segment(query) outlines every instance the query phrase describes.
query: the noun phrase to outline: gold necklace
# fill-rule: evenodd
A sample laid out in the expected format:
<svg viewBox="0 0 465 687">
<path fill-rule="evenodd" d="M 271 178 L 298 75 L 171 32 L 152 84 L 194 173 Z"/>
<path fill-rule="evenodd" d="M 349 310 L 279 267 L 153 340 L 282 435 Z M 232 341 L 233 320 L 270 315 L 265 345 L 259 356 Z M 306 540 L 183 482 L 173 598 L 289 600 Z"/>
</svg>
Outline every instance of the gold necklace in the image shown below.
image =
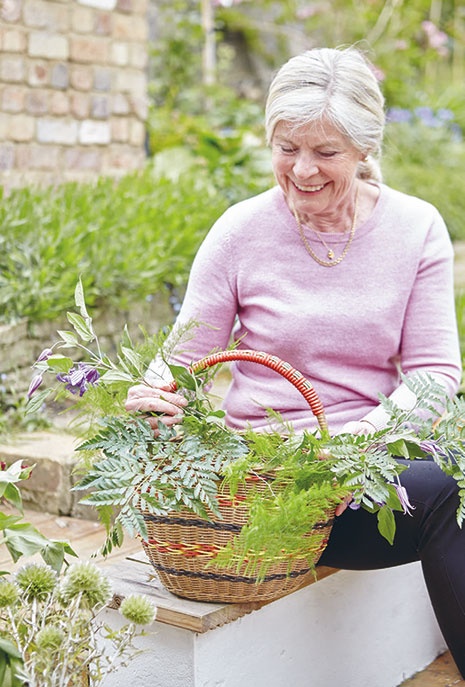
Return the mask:
<svg viewBox="0 0 465 687">
<path fill-rule="evenodd" d="M 320 265 L 326 267 L 333 267 L 340 263 L 345 257 L 353 240 L 355 232 L 358 209 L 358 187 L 357 189 L 355 199 L 354 213 L 348 240 L 341 254 L 338 258 L 334 259 L 334 252 L 326 243 L 320 234 L 317 230 L 312 229 L 317 237 L 327 250 L 328 261 L 324 260 L 318 257 L 311 247 L 307 239 L 303 230 L 301 221 L 297 213 L 294 210 L 294 214 L 301 239 L 309 255 Z"/>
</svg>

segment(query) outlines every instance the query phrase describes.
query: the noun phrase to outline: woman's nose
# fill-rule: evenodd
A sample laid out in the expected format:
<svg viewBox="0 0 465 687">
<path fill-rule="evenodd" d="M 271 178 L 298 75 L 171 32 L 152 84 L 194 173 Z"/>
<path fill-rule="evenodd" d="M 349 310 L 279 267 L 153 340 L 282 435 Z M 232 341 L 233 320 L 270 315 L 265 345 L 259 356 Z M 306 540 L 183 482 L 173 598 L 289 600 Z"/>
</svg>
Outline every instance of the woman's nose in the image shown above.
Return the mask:
<svg viewBox="0 0 465 687">
<path fill-rule="evenodd" d="M 302 153 L 297 156 L 295 161 L 293 170 L 296 177 L 304 179 L 318 173 L 319 169 L 314 156 L 306 153 Z"/>
</svg>

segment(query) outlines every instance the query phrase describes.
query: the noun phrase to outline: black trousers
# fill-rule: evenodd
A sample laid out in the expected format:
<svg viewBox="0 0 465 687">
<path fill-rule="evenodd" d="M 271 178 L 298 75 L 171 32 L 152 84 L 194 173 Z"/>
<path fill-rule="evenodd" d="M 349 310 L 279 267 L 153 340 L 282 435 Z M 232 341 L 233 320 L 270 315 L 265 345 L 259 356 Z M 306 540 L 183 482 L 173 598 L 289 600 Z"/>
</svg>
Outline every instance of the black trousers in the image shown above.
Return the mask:
<svg viewBox="0 0 465 687">
<path fill-rule="evenodd" d="M 396 535 L 392 546 L 378 533 L 376 516 L 362 509 L 354 511 L 348 508 L 336 520 L 327 547 L 318 564 L 352 570 L 364 570 L 386 568 L 421 560 L 424 577 L 435 614 L 445 640 L 461 674 L 465 679 L 465 526 L 460 529 L 455 518 L 459 500 L 457 484 L 454 479 L 447 476 L 430 460 L 399 461 L 409 466 L 400 477 L 414 508 L 412 516 L 396 513 Z"/>
</svg>

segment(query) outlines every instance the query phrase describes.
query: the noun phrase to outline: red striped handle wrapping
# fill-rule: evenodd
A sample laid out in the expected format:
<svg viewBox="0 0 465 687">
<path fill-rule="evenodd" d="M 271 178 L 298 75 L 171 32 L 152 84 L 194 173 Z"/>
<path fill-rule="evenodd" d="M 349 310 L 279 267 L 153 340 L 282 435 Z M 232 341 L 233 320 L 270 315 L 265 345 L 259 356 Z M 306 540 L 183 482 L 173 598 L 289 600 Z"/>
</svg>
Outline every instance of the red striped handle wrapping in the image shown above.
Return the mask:
<svg viewBox="0 0 465 687">
<path fill-rule="evenodd" d="M 322 403 L 311 383 L 297 370 L 288 363 L 275 356 L 266 353 L 253 350 L 241 349 L 236 350 L 229 350 L 211 354 L 192 364 L 189 369 L 192 373 L 196 373 L 221 363 L 239 360 L 258 363 L 270 368 L 280 374 L 287 380 L 292 383 L 305 399 L 310 407 L 318 422 L 322 435 L 328 436 L 328 427 Z M 176 382 L 172 382 L 170 390 L 175 391 L 177 387 Z"/>
</svg>

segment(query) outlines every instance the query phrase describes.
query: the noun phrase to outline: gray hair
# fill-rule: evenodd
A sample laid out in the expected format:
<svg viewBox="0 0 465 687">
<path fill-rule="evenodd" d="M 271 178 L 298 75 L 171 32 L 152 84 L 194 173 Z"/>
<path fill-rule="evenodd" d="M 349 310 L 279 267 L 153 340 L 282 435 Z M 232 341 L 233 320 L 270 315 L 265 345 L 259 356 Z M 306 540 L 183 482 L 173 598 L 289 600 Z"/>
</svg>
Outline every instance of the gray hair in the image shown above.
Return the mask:
<svg viewBox="0 0 465 687">
<path fill-rule="evenodd" d="M 385 122 L 384 99 L 373 70 L 368 61 L 361 52 L 354 48 L 338 49 L 318 48 L 309 50 L 292 58 L 282 66 L 271 83 L 266 104 L 265 121 L 268 144 L 271 143 L 276 125 L 282 120 L 300 126 L 325 119 L 337 127 L 366 158 L 359 165 L 358 176 L 365 179 L 382 180 L 378 160 L 380 156 Z"/>
</svg>

